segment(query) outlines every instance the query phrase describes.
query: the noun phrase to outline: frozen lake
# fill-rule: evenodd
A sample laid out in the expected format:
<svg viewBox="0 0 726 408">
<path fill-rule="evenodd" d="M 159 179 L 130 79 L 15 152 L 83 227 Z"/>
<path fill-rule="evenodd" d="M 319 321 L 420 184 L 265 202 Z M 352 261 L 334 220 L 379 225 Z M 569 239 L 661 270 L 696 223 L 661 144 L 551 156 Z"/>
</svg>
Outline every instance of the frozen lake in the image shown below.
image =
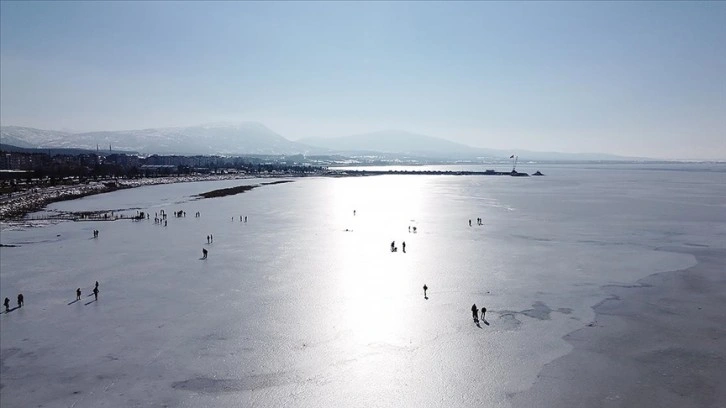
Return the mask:
<svg viewBox="0 0 726 408">
<path fill-rule="evenodd" d="M 543 365 L 571 351 L 563 336 L 588 324 L 594 317 L 591 307 L 605 298 L 603 285 L 628 285 L 650 274 L 693 266 L 696 258 L 668 248 L 726 247 L 726 170 L 721 166 L 683 165 L 673 166 L 519 166 L 521 171 L 543 170 L 547 177 L 518 178 L 487 176 L 393 176 L 294 179 L 291 183 L 263 186 L 235 196 L 197 200 L 192 195 L 220 188 L 273 181 L 268 179 L 189 183 L 136 188 L 54 204 L 48 208 L 67 211 L 113 210 L 132 215 L 138 210 L 151 212 L 152 221 L 63 222 L 37 227 L 3 225 L 0 252 L 0 298 L 24 294 L 26 306 L 0 316 L 1 379 L 0 407 L 238 406 L 355 407 L 509 407 L 511 395 L 530 387 Z M 474 326 L 470 306 L 486 307 L 488 325 Z M 154 212 L 167 211 L 167 227 L 153 223 Z M 101 282 L 98 302 L 88 297 L 95 281 Z M 82 300 L 74 303 L 76 287 L 83 289 Z M 175 219 L 174 210 L 185 210 L 188 216 Z M 202 247 L 209 251 L 209 258 L 201 261 Z M 423 283 L 428 285 L 428 300 L 423 298 Z M 391 240 L 400 248 L 391 253 Z"/>
</svg>

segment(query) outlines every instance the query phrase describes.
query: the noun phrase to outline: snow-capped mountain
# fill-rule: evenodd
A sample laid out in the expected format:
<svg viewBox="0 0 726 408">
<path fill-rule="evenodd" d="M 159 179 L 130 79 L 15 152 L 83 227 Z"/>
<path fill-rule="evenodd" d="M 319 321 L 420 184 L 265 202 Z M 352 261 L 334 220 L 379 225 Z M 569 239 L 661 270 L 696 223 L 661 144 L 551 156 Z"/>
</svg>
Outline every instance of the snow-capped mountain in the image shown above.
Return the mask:
<svg viewBox="0 0 726 408">
<path fill-rule="evenodd" d="M 61 145 L 65 139 L 70 134 L 66 132 L 50 130 L 44 130 L 32 128 L 12 126 L 2 126 L 0 129 L 0 143 L 25 148 L 50 147 L 62 147 Z M 48 143 L 50 146 L 43 146 Z"/>
<path fill-rule="evenodd" d="M 115 151 L 134 151 L 144 153 L 177 154 L 193 155 L 198 154 L 289 154 L 305 153 L 313 149 L 308 146 L 288 140 L 261 124 L 253 122 L 244 122 L 235 124 L 211 124 L 187 127 L 161 128 L 120 131 L 107 131 L 72 133 L 13 126 L 2 126 L 0 136 L 0 143 L 24 147 L 49 148 L 73 148 L 96 149 L 97 146 L 106 151 L 110 148 Z"/>
<path fill-rule="evenodd" d="M 238 155 L 261 154 L 270 155 L 293 154 L 337 154 L 348 156 L 383 154 L 439 160 L 506 160 L 514 151 L 472 147 L 441 138 L 393 130 L 333 138 L 307 138 L 294 143 L 259 123 L 253 121 L 234 124 L 219 123 L 187 127 L 157 128 L 121 131 L 106 131 L 75 133 L 11 126 L 0 127 L 0 144 L 29 148 L 71 148 L 109 151 L 109 145 L 114 152 L 128 151 L 150 154 L 214 155 Z M 574 153 L 534 152 L 517 149 L 517 154 L 524 160 L 644 160 L 644 158 L 630 158 L 612 155 L 592 153 Z"/>
</svg>

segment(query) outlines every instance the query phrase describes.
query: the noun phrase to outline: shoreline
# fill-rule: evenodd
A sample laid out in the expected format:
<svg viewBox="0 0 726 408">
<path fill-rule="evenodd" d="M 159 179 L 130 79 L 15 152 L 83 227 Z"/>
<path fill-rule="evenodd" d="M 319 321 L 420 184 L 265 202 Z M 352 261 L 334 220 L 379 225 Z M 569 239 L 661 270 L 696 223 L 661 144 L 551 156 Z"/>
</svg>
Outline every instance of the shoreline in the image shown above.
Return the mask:
<svg viewBox="0 0 726 408">
<path fill-rule="evenodd" d="M 7 222 L 23 220 L 27 214 L 41 210 L 52 203 L 72 200 L 94 195 L 132 188 L 155 185 L 173 184 L 191 182 L 262 178 L 270 178 L 291 177 L 287 175 L 263 176 L 236 175 L 193 176 L 179 177 L 162 177 L 93 182 L 86 184 L 77 184 L 66 186 L 40 187 L 26 191 L 0 201 L 0 221 Z"/>
<path fill-rule="evenodd" d="M 261 178 L 290 178 L 313 177 L 359 177 L 389 175 L 444 175 L 467 176 L 498 176 L 529 177 L 528 173 L 510 172 L 496 172 L 492 171 L 482 172 L 460 171 L 375 171 L 366 170 L 345 171 L 333 171 L 302 175 L 288 174 L 238 175 L 240 174 L 169 177 L 162 177 L 98 181 L 81 184 L 37 187 L 18 193 L 11 197 L 0 197 L 0 221 L 21 221 L 29 213 L 41 210 L 50 204 L 119 190 L 144 186 L 190 182 Z"/>
<path fill-rule="evenodd" d="M 511 397 L 512 407 L 593 407 L 597 406 L 618 407 L 648 406 L 669 407 L 714 407 L 726 399 L 726 390 L 719 386 L 726 382 L 726 327 L 723 323 L 726 306 L 726 250 L 719 248 L 695 249 L 669 248 L 670 251 L 690 254 L 696 257 L 697 264 L 687 269 L 655 273 L 637 281 L 635 285 L 627 287 L 608 287 L 607 298 L 592 307 L 596 317 L 590 324 L 562 337 L 574 347 L 571 352 L 545 365 L 530 388 Z"/>
</svg>

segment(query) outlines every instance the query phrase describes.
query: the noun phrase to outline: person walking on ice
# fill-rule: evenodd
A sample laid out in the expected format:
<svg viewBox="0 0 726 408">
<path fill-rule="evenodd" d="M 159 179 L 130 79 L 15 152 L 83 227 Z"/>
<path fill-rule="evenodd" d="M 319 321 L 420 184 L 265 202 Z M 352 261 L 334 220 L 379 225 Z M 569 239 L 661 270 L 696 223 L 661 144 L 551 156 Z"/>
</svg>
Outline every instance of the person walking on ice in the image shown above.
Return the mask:
<svg viewBox="0 0 726 408">
<path fill-rule="evenodd" d="M 426 284 L 423 285 L 424 297 L 426 299 L 428 299 L 427 294 L 427 292 L 428 288 Z"/>
<path fill-rule="evenodd" d="M 93 289 L 93 293 L 96 301 L 98 300 L 98 295 L 99 291 L 98 287 L 96 287 Z"/>
<path fill-rule="evenodd" d="M 18 306 L 19 308 L 23 306 L 24 304 L 24 297 L 22 293 L 20 294 L 18 294 L 17 299 Z"/>
<path fill-rule="evenodd" d="M 203 247 L 202 252 L 203 254 L 202 259 L 207 259 L 208 253 L 208 251 L 204 248 Z"/>
<path fill-rule="evenodd" d="M 6 297 L 4 300 L 5 311 L 8 312 L 9 312 L 9 309 L 10 299 Z"/>
<path fill-rule="evenodd" d="M 479 311 L 477 306 L 475 305 L 477 304 L 473 304 L 471 308 L 472 313 L 474 322 L 477 324 L 479 323 L 478 312 Z"/>
<path fill-rule="evenodd" d="M 76 300 L 81 300 L 81 289 L 79 288 L 77 288 L 76 293 Z"/>
</svg>

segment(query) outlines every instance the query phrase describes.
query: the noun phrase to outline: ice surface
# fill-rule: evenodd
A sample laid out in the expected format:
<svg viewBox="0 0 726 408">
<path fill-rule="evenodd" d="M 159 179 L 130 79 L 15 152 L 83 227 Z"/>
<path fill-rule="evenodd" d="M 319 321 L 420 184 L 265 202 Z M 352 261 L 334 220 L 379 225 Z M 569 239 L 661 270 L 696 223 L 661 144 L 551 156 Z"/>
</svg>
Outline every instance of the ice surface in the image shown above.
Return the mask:
<svg viewBox="0 0 726 408">
<path fill-rule="evenodd" d="M 693 256 L 667 251 L 678 246 L 726 247 L 726 186 L 723 172 L 542 168 L 546 178 L 427 176 L 393 176 L 297 179 L 292 183 L 264 186 L 236 196 L 196 200 L 193 194 L 244 184 L 258 184 L 257 179 L 142 187 L 50 205 L 62 211 L 114 210 L 134 214 L 137 209 L 151 212 L 151 221 L 63 222 L 32 228 L 3 226 L 2 233 L 0 255 L 0 296 L 12 299 L 22 291 L 27 305 L 0 317 L 1 378 L 0 407 L 198 406 L 507 407 L 510 394 L 529 388 L 542 366 L 571 350 L 561 336 L 587 325 L 593 317 L 592 306 L 604 298 L 602 285 L 626 285 L 652 273 L 689 267 L 695 263 Z M 471 320 L 471 303 L 486 307 L 489 326 L 476 327 Z M 168 227 L 153 224 L 154 212 L 167 211 Z M 98 302 L 88 297 L 95 281 L 101 282 Z M 82 301 L 71 304 L 78 286 L 83 290 Z M 173 210 L 186 210 L 186 218 L 173 218 Z M 428 300 L 423 299 L 423 283 L 429 285 Z M 200 260 L 203 248 L 210 250 L 208 259 Z M 394 239 L 399 250 L 393 254 L 389 248 Z"/>
</svg>

